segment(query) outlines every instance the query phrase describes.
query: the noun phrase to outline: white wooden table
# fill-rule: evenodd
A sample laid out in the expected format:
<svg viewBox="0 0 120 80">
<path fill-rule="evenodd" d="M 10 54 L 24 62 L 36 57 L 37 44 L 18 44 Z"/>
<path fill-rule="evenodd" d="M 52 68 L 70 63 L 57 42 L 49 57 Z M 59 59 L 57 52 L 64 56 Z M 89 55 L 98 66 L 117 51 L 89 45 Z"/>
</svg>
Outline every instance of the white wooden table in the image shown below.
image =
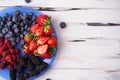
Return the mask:
<svg viewBox="0 0 120 80">
<path fill-rule="evenodd" d="M 0 9 L 2 9 L 9 6 L 29 6 L 41 11 L 46 14 L 51 16 L 52 17 L 52 21 L 58 36 L 58 42 L 59 42 L 57 55 L 56 59 L 53 64 L 49 71 L 41 77 L 35 80 L 45 80 L 46 78 L 50 78 L 53 80 L 120 80 L 120 0 L 32 0 L 32 2 L 28 4 L 23 1 L 25 0 L 0 0 Z M 61 29 L 58 24 L 62 21 L 63 21 L 67 23 L 67 27 L 65 29 Z M 5 80 L 2 78 L 0 78 L 0 80 Z"/>
</svg>

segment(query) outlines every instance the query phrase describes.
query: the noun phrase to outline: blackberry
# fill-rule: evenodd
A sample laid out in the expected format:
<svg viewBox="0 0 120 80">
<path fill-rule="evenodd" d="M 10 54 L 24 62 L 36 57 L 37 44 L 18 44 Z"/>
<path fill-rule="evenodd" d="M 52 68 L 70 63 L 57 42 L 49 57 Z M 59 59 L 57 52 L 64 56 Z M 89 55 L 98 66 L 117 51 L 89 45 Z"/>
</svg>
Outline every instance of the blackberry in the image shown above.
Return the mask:
<svg viewBox="0 0 120 80">
<path fill-rule="evenodd" d="M 23 77 L 24 73 L 19 73 L 18 76 L 18 80 L 27 80 L 25 79 L 27 78 Z"/>
<path fill-rule="evenodd" d="M 29 79 L 30 78 L 30 74 L 28 73 L 24 73 L 23 76 L 25 79 Z"/>
<path fill-rule="evenodd" d="M 52 80 L 49 78 L 45 79 L 48 80 Z"/>
<path fill-rule="evenodd" d="M 15 69 L 11 69 L 9 72 L 10 80 L 16 80 L 16 70 Z"/>
<path fill-rule="evenodd" d="M 45 62 L 40 63 L 42 64 L 36 66 L 36 70 L 41 71 L 45 70 L 48 66 L 49 65 Z"/>
<path fill-rule="evenodd" d="M 22 57 L 21 56 L 19 63 L 19 65 L 23 66 L 24 68 L 26 64 L 26 60 Z"/>
<path fill-rule="evenodd" d="M 38 56 L 34 56 L 33 53 L 30 57 L 30 60 L 34 63 L 32 64 L 38 65 L 43 61 L 41 60 L 40 59 Z"/>
<path fill-rule="evenodd" d="M 36 76 L 40 74 L 41 73 L 37 70 L 32 70 L 34 71 L 30 71 L 29 73 L 31 77 L 34 76 Z"/>
<path fill-rule="evenodd" d="M 22 73 L 23 71 L 23 67 L 19 65 L 17 65 L 16 68 L 17 72 Z"/>
<path fill-rule="evenodd" d="M 32 62 L 30 61 L 32 60 L 28 60 L 27 63 L 27 67 L 26 68 L 30 71 L 32 71 L 34 68 L 34 66 Z"/>
</svg>

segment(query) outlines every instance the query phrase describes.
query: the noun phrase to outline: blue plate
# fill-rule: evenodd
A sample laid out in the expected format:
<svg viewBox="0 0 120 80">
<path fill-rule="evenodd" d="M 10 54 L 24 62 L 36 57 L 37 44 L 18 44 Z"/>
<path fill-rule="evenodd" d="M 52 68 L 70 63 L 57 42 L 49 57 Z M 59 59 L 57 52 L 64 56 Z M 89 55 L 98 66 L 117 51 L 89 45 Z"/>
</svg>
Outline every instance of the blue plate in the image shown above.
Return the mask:
<svg viewBox="0 0 120 80">
<path fill-rule="evenodd" d="M 5 14 L 6 13 L 10 13 L 8 14 L 13 15 L 15 10 L 20 10 L 22 14 L 23 13 L 27 13 L 31 12 L 35 13 L 33 14 L 37 16 L 43 13 L 41 13 L 41 12 L 36 10 L 29 7 L 17 6 L 12 6 L 14 7 L 9 7 L 4 9 L 0 11 L 0 15 L 2 18 Z M 42 71 L 40 75 L 33 77 L 32 77 L 28 80 L 35 80 L 33 79 L 37 78 L 41 76 L 46 72 L 47 72 L 54 60 L 56 55 L 57 50 L 57 46 L 56 49 L 52 58 L 50 59 L 44 59 L 45 62 L 49 64 L 48 68 L 46 70 Z M 8 68 L 3 69 L 5 70 L 0 70 L 0 76 L 6 79 L 6 80 L 10 80 L 9 76 L 9 72 Z M 54 35 L 57 39 L 56 33 L 54 29 L 54 26 L 53 28 L 53 34 L 51 35 Z M 21 50 L 22 49 L 18 46 L 15 47 L 17 47 Z M 20 54 L 23 55 L 24 53 L 23 54 L 22 50 Z"/>
</svg>

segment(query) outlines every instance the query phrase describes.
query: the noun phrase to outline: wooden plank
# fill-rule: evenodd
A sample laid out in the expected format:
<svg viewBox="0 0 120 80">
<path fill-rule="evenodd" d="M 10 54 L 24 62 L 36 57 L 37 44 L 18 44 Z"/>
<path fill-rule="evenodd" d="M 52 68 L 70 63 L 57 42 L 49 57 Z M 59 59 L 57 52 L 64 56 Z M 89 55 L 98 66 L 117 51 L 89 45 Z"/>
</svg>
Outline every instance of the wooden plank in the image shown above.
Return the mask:
<svg viewBox="0 0 120 80">
<path fill-rule="evenodd" d="M 8 2 L 8 0 L 0 0 L 0 6 L 11 6 L 16 5 L 31 6 L 39 6 L 46 7 L 44 6 L 49 7 L 77 7 L 77 8 L 81 7 L 85 8 L 86 7 L 90 7 L 105 8 L 120 8 L 119 4 L 120 2 L 119 0 L 74 0 L 76 1 L 70 0 L 42 0 L 36 1 L 32 0 L 32 3 L 28 3 L 30 4 L 24 2 L 24 0 L 20 1 L 14 0 Z"/>
<path fill-rule="evenodd" d="M 72 69 L 51 69 L 53 70 L 49 70 L 49 72 L 44 75 L 40 78 L 36 79 L 37 80 L 45 80 L 46 77 L 51 78 L 53 80 L 111 80 L 113 79 L 109 77 L 104 71 L 96 70 L 86 70 Z"/>
</svg>

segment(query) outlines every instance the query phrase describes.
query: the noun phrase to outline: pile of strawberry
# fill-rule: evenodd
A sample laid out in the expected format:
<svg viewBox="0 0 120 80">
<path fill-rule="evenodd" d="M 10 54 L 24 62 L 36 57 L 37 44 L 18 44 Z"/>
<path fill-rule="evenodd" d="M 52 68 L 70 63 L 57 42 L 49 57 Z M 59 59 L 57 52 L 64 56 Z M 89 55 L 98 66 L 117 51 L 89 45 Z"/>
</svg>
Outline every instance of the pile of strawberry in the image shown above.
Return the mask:
<svg viewBox="0 0 120 80">
<path fill-rule="evenodd" d="M 55 36 L 52 35 L 53 31 L 51 24 L 51 18 L 49 16 L 42 14 L 38 16 L 37 19 L 37 24 L 36 24 L 32 26 L 31 26 L 30 30 L 26 35 L 25 33 L 24 40 L 26 43 L 23 47 L 23 50 L 25 54 L 30 54 L 32 53 L 36 56 L 38 56 L 49 59 L 50 58 L 52 57 L 55 50 L 55 48 L 57 45 L 57 41 L 55 37 Z"/>
<path fill-rule="evenodd" d="M 4 40 L 3 41 L 2 37 L 0 37 L 0 69 L 5 69 L 3 68 L 8 67 L 8 69 L 12 69 L 17 63 L 18 60 L 19 62 L 20 55 L 19 50 L 16 48 L 14 48 L 10 41 L 8 39 Z"/>
</svg>

